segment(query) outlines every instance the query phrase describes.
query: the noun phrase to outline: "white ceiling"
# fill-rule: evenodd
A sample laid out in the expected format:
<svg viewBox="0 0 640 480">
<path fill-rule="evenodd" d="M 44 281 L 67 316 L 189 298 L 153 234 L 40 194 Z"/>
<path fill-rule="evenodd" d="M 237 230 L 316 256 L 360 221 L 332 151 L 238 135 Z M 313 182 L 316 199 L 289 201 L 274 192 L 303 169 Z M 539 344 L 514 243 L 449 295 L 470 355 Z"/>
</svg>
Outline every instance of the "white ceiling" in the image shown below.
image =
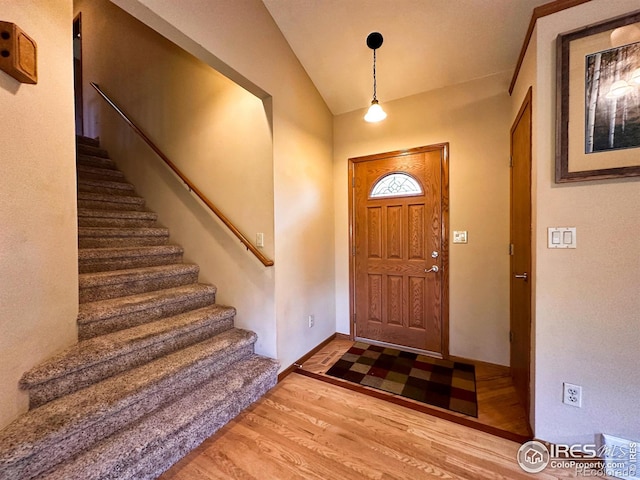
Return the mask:
<svg viewBox="0 0 640 480">
<path fill-rule="evenodd" d="M 380 103 L 506 71 L 513 72 L 534 7 L 546 3 L 550 0 L 263 0 L 293 50 L 333 113 L 339 114 L 367 107 L 372 97 L 372 50 L 365 45 L 368 33 L 378 31 L 384 36 L 384 43 L 377 51 L 377 95 Z"/>
</svg>

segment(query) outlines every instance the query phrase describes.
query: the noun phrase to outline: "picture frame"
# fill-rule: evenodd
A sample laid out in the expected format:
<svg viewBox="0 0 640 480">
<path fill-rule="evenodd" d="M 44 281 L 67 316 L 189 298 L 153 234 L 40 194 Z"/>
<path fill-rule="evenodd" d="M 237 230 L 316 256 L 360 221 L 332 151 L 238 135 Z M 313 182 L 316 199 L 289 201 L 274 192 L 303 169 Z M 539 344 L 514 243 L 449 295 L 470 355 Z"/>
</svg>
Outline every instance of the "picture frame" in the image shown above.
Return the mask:
<svg viewBox="0 0 640 480">
<path fill-rule="evenodd" d="M 640 176 L 640 10 L 559 35 L 557 39 L 556 102 L 556 138 L 555 181 L 560 183 Z"/>
</svg>

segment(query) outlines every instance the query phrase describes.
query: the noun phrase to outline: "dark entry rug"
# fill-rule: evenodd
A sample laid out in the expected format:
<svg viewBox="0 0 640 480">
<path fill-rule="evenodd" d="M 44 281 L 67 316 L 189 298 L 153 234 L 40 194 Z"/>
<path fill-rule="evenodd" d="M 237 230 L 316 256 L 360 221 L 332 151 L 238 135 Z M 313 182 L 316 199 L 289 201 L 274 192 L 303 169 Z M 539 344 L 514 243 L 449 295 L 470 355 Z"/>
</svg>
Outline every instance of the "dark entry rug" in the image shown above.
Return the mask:
<svg viewBox="0 0 640 480">
<path fill-rule="evenodd" d="M 447 409 L 477 418 L 477 404 L 475 370 L 474 365 L 438 359 L 399 350 L 356 342 L 325 374 L 361 385 L 371 387 L 427 404 Z"/>
</svg>

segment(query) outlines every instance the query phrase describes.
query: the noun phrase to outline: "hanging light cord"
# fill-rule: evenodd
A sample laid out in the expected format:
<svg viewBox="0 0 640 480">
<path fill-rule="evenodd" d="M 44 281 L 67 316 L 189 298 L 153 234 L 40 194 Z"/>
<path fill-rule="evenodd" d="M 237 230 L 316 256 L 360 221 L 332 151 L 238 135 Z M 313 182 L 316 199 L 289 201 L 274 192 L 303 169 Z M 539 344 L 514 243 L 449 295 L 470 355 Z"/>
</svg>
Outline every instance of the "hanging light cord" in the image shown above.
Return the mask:
<svg viewBox="0 0 640 480">
<path fill-rule="evenodd" d="M 376 93 L 376 49 L 373 49 L 373 100 L 377 102 Z"/>
</svg>

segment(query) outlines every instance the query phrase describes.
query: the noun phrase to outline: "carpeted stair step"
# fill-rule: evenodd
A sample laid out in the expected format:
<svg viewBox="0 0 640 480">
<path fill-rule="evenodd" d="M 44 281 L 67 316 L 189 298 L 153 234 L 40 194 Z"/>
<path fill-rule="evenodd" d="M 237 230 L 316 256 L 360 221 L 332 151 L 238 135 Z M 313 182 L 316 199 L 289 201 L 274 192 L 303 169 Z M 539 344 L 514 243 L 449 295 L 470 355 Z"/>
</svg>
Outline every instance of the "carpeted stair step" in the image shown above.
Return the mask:
<svg viewBox="0 0 640 480">
<path fill-rule="evenodd" d="M 132 184 L 125 182 L 90 179 L 78 179 L 77 186 L 78 191 L 116 195 L 136 196 L 136 195 Z"/>
<path fill-rule="evenodd" d="M 0 432 L 0 480 L 30 479 L 35 478 L 48 469 L 73 457 L 121 429 L 125 428 L 167 403 L 174 402 L 214 376 L 222 375 L 221 382 L 216 385 L 224 391 L 229 388 L 240 387 L 242 382 L 226 376 L 239 367 L 245 375 L 253 377 L 254 373 L 233 364 L 252 355 L 256 334 L 234 328 L 211 338 L 115 376 L 29 411 Z M 66 479 L 78 478 L 88 479 L 87 475 L 79 476 L 70 475 Z M 111 478 L 119 478 L 116 471 Z M 188 413 L 183 411 L 178 418 Z M 194 404 L 193 410 L 200 408 Z"/>
<path fill-rule="evenodd" d="M 134 186 L 126 181 L 120 181 L 100 180 L 88 178 L 79 178 L 77 182 L 77 187 L 78 191 L 81 191 L 97 193 L 102 193 L 116 195 L 123 195 L 136 196 Z"/>
<path fill-rule="evenodd" d="M 173 264 L 164 266 L 146 267 L 108 272 L 86 273 L 79 275 L 79 302 L 83 303 L 125 296 L 185 285 L 197 282 L 199 266 L 190 264 Z"/>
<path fill-rule="evenodd" d="M 222 376 L 209 380 L 170 404 L 148 415 L 127 429 L 117 433 L 73 459 L 60 464 L 38 478 L 42 480 L 91 480 L 106 479 L 131 480 L 149 480 L 157 478 L 175 463 L 261 397 L 276 384 L 278 364 L 273 360 L 254 355 L 235 364 Z"/>
<path fill-rule="evenodd" d="M 106 169 L 118 169 L 114 161 L 110 159 L 92 155 L 78 154 L 76 158 L 76 164 L 81 165 Z"/>
<path fill-rule="evenodd" d="M 132 268 L 179 263 L 182 262 L 183 248 L 177 245 L 161 245 L 157 246 L 120 247 L 116 248 L 80 248 L 78 252 L 79 262 L 79 273 L 86 273 L 118 270 Z"/>
<path fill-rule="evenodd" d="M 114 181 L 124 181 L 124 174 L 119 170 L 106 169 L 102 168 L 85 166 L 86 165 L 76 165 L 77 174 L 78 178 L 83 179 L 98 179 Z"/>
<path fill-rule="evenodd" d="M 76 135 L 76 143 L 79 144 L 87 145 L 97 147 L 99 147 L 100 144 L 99 139 L 78 135 Z"/>
<path fill-rule="evenodd" d="M 216 297 L 216 286 L 194 283 L 188 285 L 145 293 L 111 299 L 80 304 L 78 316 L 78 331 L 79 339 L 82 340 L 132 327 L 214 304 Z"/>
<path fill-rule="evenodd" d="M 92 209 L 78 208 L 78 227 L 122 227 L 126 228 L 141 227 L 150 227 L 155 225 L 157 221 L 158 216 L 155 212 L 141 211 L 111 210 Z"/>
<path fill-rule="evenodd" d="M 218 305 L 211 305 L 206 307 L 113 333 L 82 341 L 51 358 L 25 374 L 20 381 L 21 388 L 29 392 L 30 408 L 36 408 L 46 403 L 158 358 L 212 337 L 217 334 L 232 328 L 235 312 L 235 308 Z"/>
<path fill-rule="evenodd" d="M 105 158 L 109 158 L 108 152 L 98 146 L 88 145 L 83 143 L 79 143 L 76 147 L 77 155 L 88 155 L 100 157 Z"/>
<path fill-rule="evenodd" d="M 162 227 L 145 227 L 123 228 L 118 227 L 114 228 L 102 227 L 78 227 L 78 244 L 80 249 L 89 248 L 124 247 L 166 245 L 169 239 L 169 230 Z"/>
<path fill-rule="evenodd" d="M 143 198 L 138 196 L 112 195 L 101 193 L 84 192 L 80 191 L 77 195 L 77 204 L 78 208 L 116 210 L 130 210 L 139 211 L 144 210 L 144 206 L 145 202 Z"/>
</svg>

